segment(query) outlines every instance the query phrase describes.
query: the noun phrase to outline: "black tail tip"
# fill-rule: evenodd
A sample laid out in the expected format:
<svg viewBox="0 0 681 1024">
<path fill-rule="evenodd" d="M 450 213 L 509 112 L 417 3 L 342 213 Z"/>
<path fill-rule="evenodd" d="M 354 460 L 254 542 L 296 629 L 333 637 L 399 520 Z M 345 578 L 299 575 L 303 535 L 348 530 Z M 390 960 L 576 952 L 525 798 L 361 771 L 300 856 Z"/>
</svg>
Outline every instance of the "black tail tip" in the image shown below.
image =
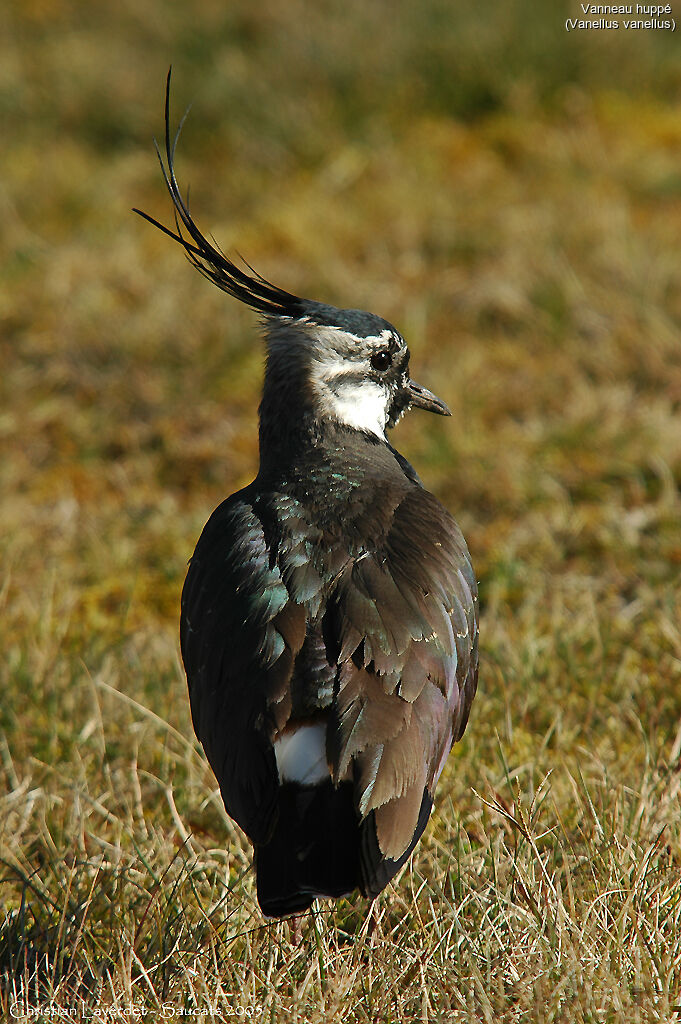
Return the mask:
<svg viewBox="0 0 681 1024">
<path fill-rule="evenodd" d="M 314 897 L 306 893 L 296 892 L 288 893 L 282 896 L 272 892 L 268 884 L 263 884 L 263 876 L 259 873 L 257 884 L 257 899 L 262 913 L 266 918 L 277 919 L 298 915 L 306 912 L 312 905 Z"/>
<path fill-rule="evenodd" d="M 353 891 L 359 884 L 358 839 L 358 819 L 354 808 L 352 786 L 344 782 L 336 789 L 329 778 L 325 783 L 315 786 L 302 786 L 291 783 L 284 783 L 279 790 L 278 820 L 269 841 L 255 848 L 258 902 L 264 915 L 271 917 L 282 917 L 307 911 L 316 897 L 336 899 Z"/>
</svg>

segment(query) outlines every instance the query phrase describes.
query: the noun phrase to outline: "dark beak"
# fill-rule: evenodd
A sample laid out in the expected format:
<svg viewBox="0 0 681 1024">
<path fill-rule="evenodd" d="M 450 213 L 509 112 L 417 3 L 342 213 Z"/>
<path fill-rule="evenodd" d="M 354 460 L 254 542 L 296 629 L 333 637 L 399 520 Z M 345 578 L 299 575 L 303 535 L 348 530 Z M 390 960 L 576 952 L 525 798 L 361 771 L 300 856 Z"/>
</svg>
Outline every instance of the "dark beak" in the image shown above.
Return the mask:
<svg viewBox="0 0 681 1024">
<path fill-rule="evenodd" d="M 418 407 L 441 415 L 450 416 L 451 412 L 445 403 L 430 391 L 412 380 L 410 380 L 407 389 L 411 407 Z"/>
</svg>

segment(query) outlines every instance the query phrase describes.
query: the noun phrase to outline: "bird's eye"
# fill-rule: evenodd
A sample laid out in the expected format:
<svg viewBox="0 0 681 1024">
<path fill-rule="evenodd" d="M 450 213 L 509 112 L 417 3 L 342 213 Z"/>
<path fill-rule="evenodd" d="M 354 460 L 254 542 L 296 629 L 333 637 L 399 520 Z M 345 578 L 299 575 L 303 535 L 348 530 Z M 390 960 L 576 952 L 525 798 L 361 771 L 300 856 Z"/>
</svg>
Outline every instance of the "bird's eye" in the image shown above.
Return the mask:
<svg viewBox="0 0 681 1024">
<path fill-rule="evenodd" d="M 370 361 L 373 368 L 378 371 L 382 372 L 387 370 L 392 365 L 392 356 L 390 352 L 386 350 L 382 350 L 373 354 Z"/>
</svg>

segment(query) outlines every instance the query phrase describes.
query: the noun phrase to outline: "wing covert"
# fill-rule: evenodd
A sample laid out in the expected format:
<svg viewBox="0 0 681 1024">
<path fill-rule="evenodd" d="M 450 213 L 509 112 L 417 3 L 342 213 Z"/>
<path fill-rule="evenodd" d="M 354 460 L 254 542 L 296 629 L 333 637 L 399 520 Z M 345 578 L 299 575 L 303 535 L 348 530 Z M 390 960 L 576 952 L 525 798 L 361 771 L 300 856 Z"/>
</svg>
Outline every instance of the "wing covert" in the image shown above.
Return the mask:
<svg viewBox="0 0 681 1024">
<path fill-rule="evenodd" d="M 194 727 L 219 782 L 226 809 L 255 843 L 265 841 L 271 827 L 277 799 L 278 774 L 271 739 L 274 732 L 285 724 L 291 709 L 290 681 L 294 660 L 305 639 L 305 609 L 291 600 L 283 578 L 268 549 L 263 524 L 246 492 L 240 492 L 221 504 L 207 522 L 191 560 L 182 595 L 181 650 L 187 675 Z"/>
<path fill-rule="evenodd" d="M 361 553 L 341 573 L 328 613 L 333 617 L 332 632 L 338 637 L 339 665 L 335 717 L 329 736 L 329 757 L 337 781 L 353 773 L 358 808 L 368 829 L 375 827 L 378 844 L 364 843 L 365 850 L 392 861 L 401 860 L 425 826 L 424 791 L 431 795 L 452 745 L 464 732 L 477 681 L 477 590 L 465 541 L 452 517 L 429 492 L 417 486 L 409 489 L 397 506 L 382 547 Z M 377 862 L 363 865 L 368 877 L 377 870 Z"/>
</svg>

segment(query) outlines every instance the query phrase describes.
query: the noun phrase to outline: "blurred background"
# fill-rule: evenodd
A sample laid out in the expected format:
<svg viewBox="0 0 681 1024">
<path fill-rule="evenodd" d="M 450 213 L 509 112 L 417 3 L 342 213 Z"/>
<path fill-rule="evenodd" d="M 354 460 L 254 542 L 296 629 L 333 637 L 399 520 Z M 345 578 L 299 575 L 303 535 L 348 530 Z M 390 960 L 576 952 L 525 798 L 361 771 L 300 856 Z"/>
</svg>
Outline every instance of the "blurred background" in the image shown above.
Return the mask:
<svg viewBox="0 0 681 1024">
<path fill-rule="evenodd" d="M 178 149 L 178 172 L 200 226 L 284 288 L 329 302 L 371 309 L 394 321 L 410 341 L 416 375 L 442 392 L 455 413 L 451 425 L 416 414 L 400 426 L 399 441 L 465 523 L 482 573 L 499 562 L 507 535 L 535 515 L 517 571 L 548 541 L 550 513 L 584 514 L 571 545 L 601 547 L 608 513 L 615 521 L 678 485 L 679 319 L 678 255 L 681 191 L 680 63 L 676 35 L 664 31 L 565 32 L 572 4 L 544 5 L 530 0 L 474 5 L 455 13 L 447 0 L 334 4 L 297 2 L 69 3 L 65 0 L 9 1 L 0 14 L 2 407 L 4 540 L 8 558 L 40 588 L 47 568 L 75 573 L 89 643 L 90 616 L 172 614 L 189 543 L 215 499 L 251 479 L 256 459 L 256 412 L 262 362 L 251 315 L 191 273 L 173 244 L 129 212 L 135 205 L 168 222 L 171 214 L 150 140 L 163 137 L 163 82 L 172 62 L 174 121 L 192 106 Z"/>
<path fill-rule="evenodd" d="M 4 861 L 13 865 L 5 907 L 17 902 L 21 876 L 48 862 L 56 881 L 73 843 L 82 862 L 115 835 L 136 834 L 151 864 L 180 820 L 218 847 L 225 842 L 219 802 L 200 804 L 212 776 L 183 762 L 170 732 L 159 734 L 145 708 L 192 744 L 186 693 L 177 653 L 179 597 L 187 560 L 210 510 L 257 471 L 257 412 L 263 360 L 253 314 L 213 288 L 186 264 L 179 247 L 130 212 L 135 205 L 169 224 L 172 215 L 151 140 L 162 137 L 165 76 L 171 63 L 173 123 L 192 105 L 177 150 L 177 174 L 201 229 L 284 289 L 338 305 L 366 308 L 395 322 L 410 344 L 414 377 L 448 401 L 452 421 L 413 413 L 392 438 L 461 523 L 480 577 L 483 618 L 480 694 L 467 736 L 443 784 L 442 838 L 461 820 L 482 844 L 484 810 L 470 790 L 512 777 L 530 801 L 535 780 L 556 766 L 581 764 L 600 793 L 637 790 L 644 765 L 675 764 L 681 752 L 681 501 L 681 64 L 677 33 L 656 31 L 565 31 L 565 18 L 581 16 L 580 4 L 511 0 L 456 5 L 447 0 L 217 2 L 5 0 L 0 11 L 0 564 L 1 622 L 0 791 L 18 803 L 0 830 Z M 568 778 L 556 774 L 553 794 L 568 829 L 581 819 Z M 142 834 L 141 807 L 156 814 L 158 835 Z M 84 818 L 84 791 L 110 816 Z M 144 766 L 138 803 L 129 776 L 130 764 Z M 26 786 L 42 795 L 25 811 Z M 174 813 L 162 785 L 174 779 Z"/>
</svg>

